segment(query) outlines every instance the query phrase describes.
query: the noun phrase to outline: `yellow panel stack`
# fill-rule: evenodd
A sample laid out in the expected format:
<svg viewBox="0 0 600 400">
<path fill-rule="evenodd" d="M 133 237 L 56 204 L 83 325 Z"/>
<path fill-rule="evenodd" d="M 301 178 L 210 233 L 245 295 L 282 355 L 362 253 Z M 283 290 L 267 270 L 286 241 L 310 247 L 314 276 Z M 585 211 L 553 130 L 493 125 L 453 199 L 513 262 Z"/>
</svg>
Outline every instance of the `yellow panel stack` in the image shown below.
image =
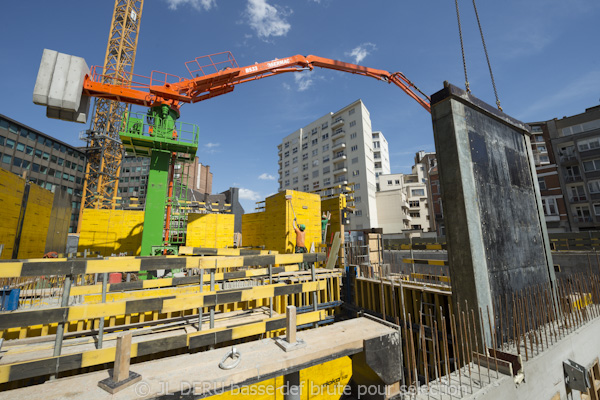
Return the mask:
<svg viewBox="0 0 600 400">
<path fill-rule="evenodd" d="M 313 242 L 317 251 L 321 240 L 321 204 L 319 195 L 295 191 L 287 190 L 268 197 L 265 202 L 265 212 L 244 215 L 242 221 L 242 242 L 244 246 L 263 246 L 270 250 L 276 250 L 281 253 L 293 253 L 295 249 L 296 235 L 293 227 L 294 211 L 298 220 L 298 224 L 304 224 L 306 228 L 306 246 L 309 251 Z"/>
<path fill-rule="evenodd" d="M 0 259 L 11 259 L 14 246 L 15 237 L 17 229 L 25 184 L 25 180 L 10 172 L 0 168 L 0 244 L 4 245 Z"/>
<path fill-rule="evenodd" d="M 43 257 L 50 222 L 50 218 L 54 196 L 52 192 L 34 184 L 30 184 L 28 197 L 21 235 L 18 254 L 18 259 L 35 258 L 39 258 Z"/>
<path fill-rule="evenodd" d="M 188 214 L 186 245 L 193 247 L 222 248 L 231 247 L 234 245 L 234 214 Z"/>
<path fill-rule="evenodd" d="M 101 255 L 106 256 L 110 256 L 113 254 L 126 253 L 129 255 L 140 255 L 144 216 L 144 212 L 135 210 L 110 210 L 84 209 L 82 217 L 78 251 L 81 252 L 87 250 L 91 252 L 97 252 Z"/>
</svg>

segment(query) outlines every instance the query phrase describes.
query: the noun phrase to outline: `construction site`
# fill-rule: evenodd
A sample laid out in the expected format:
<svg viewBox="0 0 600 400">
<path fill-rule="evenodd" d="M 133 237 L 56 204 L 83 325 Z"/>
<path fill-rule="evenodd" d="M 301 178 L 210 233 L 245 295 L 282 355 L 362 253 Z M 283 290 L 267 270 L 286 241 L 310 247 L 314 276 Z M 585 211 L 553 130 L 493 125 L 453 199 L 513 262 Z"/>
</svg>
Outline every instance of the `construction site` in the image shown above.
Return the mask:
<svg viewBox="0 0 600 400">
<path fill-rule="evenodd" d="M 465 73 L 466 89 L 444 82 L 435 93 L 426 94 L 404 74 L 312 55 L 296 55 L 240 66 L 230 51 L 195 58 L 186 64 L 187 78 L 155 71 L 147 76 L 132 73 L 144 7 L 156 6 L 143 0 L 115 0 L 104 64 L 90 67 L 89 60 L 49 48 L 43 50 L 37 76 L 31 76 L 34 104 L 50 118 L 87 124 L 80 136 L 87 147 L 62 152 L 73 173 L 63 179 L 83 183 L 81 206 L 74 207 L 71 186 L 53 188 L 0 167 L 0 399 L 302 399 L 600 399 L 600 232 L 572 233 L 549 232 L 532 146 L 534 134 L 531 126 L 472 94 Z M 257 202 L 254 212 L 239 211 L 237 188 L 215 195 L 196 191 L 200 179 L 198 161 L 204 144 L 199 126 L 182 121 L 192 108 L 221 95 L 224 103 L 238 85 L 288 73 L 300 75 L 317 68 L 371 78 L 372 85 L 388 84 L 392 96 L 408 95 L 414 108 L 431 115 L 445 234 L 385 234 L 381 228 L 349 229 L 352 218 L 358 218 L 356 184 L 345 178 L 304 191 L 285 188 Z M 0 139 L 24 148 L 46 146 L 59 152 L 63 142 L 46 142 L 42 135 L 0 114 Z M 133 190 L 119 190 L 119 181 L 136 168 L 147 171 L 147 188 L 141 201 Z M 346 161 L 345 144 L 332 144 L 333 161 Z M 346 174 L 349 160 L 334 171 Z M 335 128 L 347 123 L 339 116 Z"/>
</svg>

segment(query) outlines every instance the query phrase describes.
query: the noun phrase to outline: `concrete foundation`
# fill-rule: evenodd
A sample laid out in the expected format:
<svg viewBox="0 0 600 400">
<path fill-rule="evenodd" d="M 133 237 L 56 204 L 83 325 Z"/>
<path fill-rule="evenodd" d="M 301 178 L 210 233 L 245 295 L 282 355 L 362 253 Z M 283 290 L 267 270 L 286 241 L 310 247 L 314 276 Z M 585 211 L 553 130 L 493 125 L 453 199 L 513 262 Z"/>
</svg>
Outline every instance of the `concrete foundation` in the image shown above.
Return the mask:
<svg viewBox="0 0 600 400">
<path fill-rule="evenodd" d="M 438 160 L 451 276 L 454 301 L 460 301 L 464 310 L 464 301 L 477 312 L 478 308 L 482 308 L 484 320 L 487 320 L 486 310 L 493 312 L 493 304 L 498 298 L 538 284 L 550 283 L 554 278 L 548 238 L 541 206 L 541 199 L 529 144 L 529 127 L 484 103 L 455 86 L 446 84 L 444 89 L 432 96 L 432 118 L 436 148 L 444 151 L 438 151 Z M 489 329 L 486 325 L 486 337 L 490 340 Z"/>
</svg>

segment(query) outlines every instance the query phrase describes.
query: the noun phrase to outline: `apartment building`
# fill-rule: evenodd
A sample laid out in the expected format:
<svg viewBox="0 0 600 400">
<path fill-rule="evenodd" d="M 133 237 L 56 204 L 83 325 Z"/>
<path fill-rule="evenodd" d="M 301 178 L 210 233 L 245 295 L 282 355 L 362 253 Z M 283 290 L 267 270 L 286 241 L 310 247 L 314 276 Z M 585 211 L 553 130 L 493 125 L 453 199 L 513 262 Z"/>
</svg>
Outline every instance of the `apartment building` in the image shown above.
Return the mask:
<svg viewBox="0 0 600 400">
<path fill-rule="evenodd" d="M 427 175 L 423 161 L 428 161 L 417 153 L 418 161 L 412 168 L 412 174 L 390 174 L 380 175 L 380 190 L 376 194 L 376 199 L 379 227 L 383 229 L 383 233 L 399 233 L 409 230 L 417 230 L 425 232 L 431 231 L 432 227 L 429 206 Z"/>
<path fill-rule="evenodd" d="M 563 193 L 559 177 L 559 168 L 557 161 L 551 142 L 548 126 L 546 122 L 532 122 L 528 123 L 532 130 L 532 135 L 530 139 L 532 152 L 537 175 L 537 178 L 548 232 L 553 233 L 566 232 L 570 231 L 570 227 L 565 199 Z"/>
<path fill-rule="evenodd" d="M 557 160 L 560 183 L 566 206 L 567 215 L 570 225 L 571 231 L 599 230 L 600 226 L 600 106 L 586 109 L 584 113 L 560 119 L 556 119 L 546 122 L 553 152 L 558 155 Z"/>
<path fill-rule="evenodd" d="M 391 173 L 389 155 L 389 148 L 388 143 L 382 132 L 378 131 L 372 132 L 373 142 L 373 148 L 374 168 L 376 180 L 376 185 L 378 191 L 379 189 L 379 175 Z"/>
<path fill-rule="evenodd" d="M 0 167 L 21 176 L 26 175 L 26 179 L 53 192 L 61 190 L 72 196 L 71 201 L 71 219 L 68 232 L 76 232 L 86 166 L 86 157 L 83 151 L 1 114 L 0 115 Z"/>
<path fill-rule="evenodd" d="M 279 164 L 279 190 L 296 190 L 308 192 L 342 184 L 352 184 L 354 188 L 355 210 L 351 217 L 350 230 L 367 229 L 378 226 L 375 195 L 376 191 L 376 181 L 373 144 L 374 140 L 369 111 L 360 99 L 335 112 L 331 112 L 292 133 L 284 138 L 278 146 Z M 378 131 L 377 142 L 382 143 L 383 135 Z M 380 158 L 384 156 L 382 147 L 379 151 Z M 389 164 L 389 154 L 385 154 L 385 158 Z"/>
<path fill-rule="evenodd" d="M 147 184 L 149 172 L 150 158 L 146 157 L 125 156 L 122 161 L 118 192 L 123 201 L 124 206 L 130 203 L 130 198 L 137 198 L 139 204 L 145 204 L 145 199 L 147 192 Z M 175 182 L 186 185 L 190 189 L 192 189 L 202 194 L 211 194 L 212 188 L 212 173 L 209 166 L 202 165 L 196 156 L 194 163 L 178 164 L 175 165 L 174 178 Z"/>
</svg>

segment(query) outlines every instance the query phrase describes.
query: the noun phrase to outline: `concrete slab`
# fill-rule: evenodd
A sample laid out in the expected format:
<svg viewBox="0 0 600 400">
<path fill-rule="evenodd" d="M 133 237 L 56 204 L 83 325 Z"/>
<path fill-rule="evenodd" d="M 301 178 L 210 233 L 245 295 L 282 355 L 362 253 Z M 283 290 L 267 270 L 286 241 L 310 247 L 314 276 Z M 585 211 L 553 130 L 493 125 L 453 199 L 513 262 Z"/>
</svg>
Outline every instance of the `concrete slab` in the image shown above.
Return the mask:
<svg viewBox="0 0 600 400">
<path fill-rule="evenodd" d="M 33 103 L 40 105 L 48 106 L 48 95 L 50 90 L 51 82 L 58 54 L 58 52 L 50 49 L 44 49 L 33 93 Z"/>
<path fill-rule="evenodd" d="M 70 56 L 70 62 L 67 77 L 64 93 L 62 100 L 62 109 L 75 112 L 79 112 L 80 103 L 82 99 L 82 93 L 85 75 L 89 73 L 89 68 L 83 58 L 74 56 Z"/>
<path fill-rule="evenodd" d="M 71 58 L 71 56 L 62 53 L 58 53 L 50 85 L 50 89 L 48 95 L 48 107 L 61 108 L 62 106 L 62 101 L 64 96 Z"/>
<path fill-rule="evenodd" d="M 465 299 L 478 317 L 478 307 L 483 310 L 483 318 L 487 321 L 487 307 L 493 312 L 493 300 L 535 285 L 549 283 L 554 275 L 552 260 L 536 175 L 529 143 L 529 129 L 527 125 L 503 113 L 453 85 L 446 84 L 445 88 L 432 96 L 432 117 L 439 169 L 448 247 L 448 256 L 454 301 L 461 301 L 463 310 Z M 485 323 L 486 336 L 490 341 L 489 328 Z"/>
<path fill-rule="evenodd" d="M 194 391 L 193 398 L 231 387 L 239 387 L 297 371 L 328 361 L 362 352 L 366 340 L 388 335 L 398 335 L 396 330 L 366 318 L 356 318 L 320 328 L 298 332 L 297 337 L 308 343 L 305 348 L 292 352 L 284 352 L 272 338 L 236 345 L 242 357 L 238 366 L 231 370 L 221 370 L 218 365 L 230 348 L 224 348 L 193 354 L 188 354 L 131 365 L 132 369 L 142 376 L 142 381 L 113 395 L 109 394 L 97 386 L 98 382 L 108 377 L 108 371 L 95 372 L 51 381 L 42 384 L 0 393 L 0 399 L 29 398 L 39 397 L 40 392 L 48 399 L 83 398 L 87 400 L 114 399 L 182 398 Z M 173 392 L 183 397 L 173 396 Z"/>
</svg>

